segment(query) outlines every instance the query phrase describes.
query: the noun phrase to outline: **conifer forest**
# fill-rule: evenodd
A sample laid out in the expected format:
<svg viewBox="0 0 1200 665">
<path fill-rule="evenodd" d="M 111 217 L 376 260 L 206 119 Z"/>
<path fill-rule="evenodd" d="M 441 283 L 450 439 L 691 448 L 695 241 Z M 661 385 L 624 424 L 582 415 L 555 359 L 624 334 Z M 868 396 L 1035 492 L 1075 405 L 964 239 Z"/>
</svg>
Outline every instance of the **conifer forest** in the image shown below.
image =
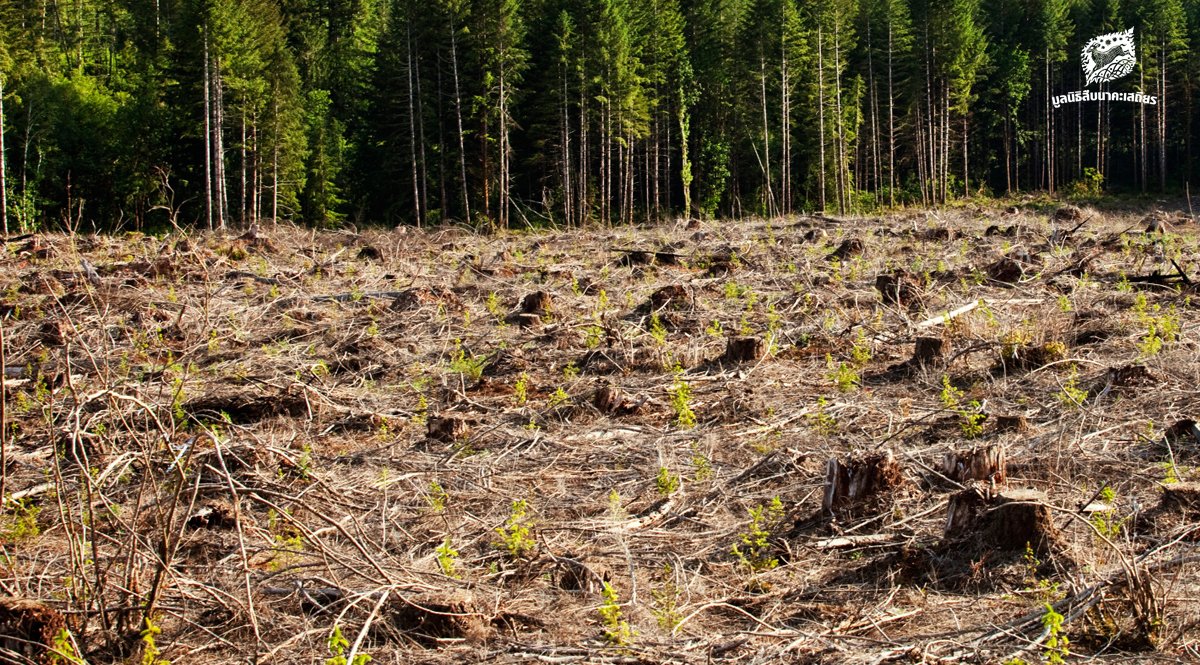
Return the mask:
<svg viewBox="0 0 1200 665">
<path fill-rule="evenodd" d="M 1180 194 L 1199 178 L 1200 3 L 1195 0 L 483 0 L 115 0 L 5 0 L 0 5 L 4 222 L 9 229 L 244 225 L 258 219 L 287 219 L 325 227 L 343 222 L 430 225 L 452 220 L 477 226 L 576 225 L 690 216 L 780 215 L 802 210 L 866 211 L 903 205 L 935 206 L 961 197 L 1070 190 Z M 1052 104 L 1054 96 L 1085 88 L 1080 51 L 1093 36 L 1133 28 L 1137 62 L 1129 74 L 1101 89 L 1154 95 L 1154 105 L 1112 101 Z"/>
</svg>

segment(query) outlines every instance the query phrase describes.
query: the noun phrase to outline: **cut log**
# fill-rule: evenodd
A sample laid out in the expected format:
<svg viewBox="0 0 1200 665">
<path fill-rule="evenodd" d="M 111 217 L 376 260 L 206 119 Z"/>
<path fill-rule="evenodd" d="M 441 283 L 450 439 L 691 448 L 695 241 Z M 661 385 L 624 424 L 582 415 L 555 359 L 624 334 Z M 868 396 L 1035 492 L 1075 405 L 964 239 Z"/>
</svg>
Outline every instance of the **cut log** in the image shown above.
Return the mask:
<svg viewBox="0 0 1200 665">
<path fill-rule="evenodd" d="M 832 457 L 827 463 L 826 481 L 822 507 L 826 512 L 839 508 L 850 506 L 865 499 L 901 485 L 904 481 L 902 470 L 890 451 L 882 454 L 874 454 L 843 461 Z"/>
<path fill-rule="evenodd" d="M 762 358 L 765 352 L 765 346 L 763 340 L 758 337 L 737 337 L 728 339 L 726 349 L 723 359 L 731 363 L 746 362 L 753 362 Z"/>
<path fill-rule="evenodd" d="M 947 477 L 957 482 L 982 481 L 1000 485 L 1006 481 L 1006 454 L 1003 446 L 989 445 L 964 451 L 950 452 L 943 457 L 942 473 Z"/>
<path fill-rule="evenodd" d="M 1039 552 L 1046 551 L 1059 540 L 1059 533 L 1053 522 L 1051 511 L 1045 493 L 1035 490 L 1009 490 L 1000 494 L 993 501 L 988 516 L 985 538 L 987 543 L 994 548 L 1005 550 L 1023 550 L 1028 546 Z"/>
</svg>

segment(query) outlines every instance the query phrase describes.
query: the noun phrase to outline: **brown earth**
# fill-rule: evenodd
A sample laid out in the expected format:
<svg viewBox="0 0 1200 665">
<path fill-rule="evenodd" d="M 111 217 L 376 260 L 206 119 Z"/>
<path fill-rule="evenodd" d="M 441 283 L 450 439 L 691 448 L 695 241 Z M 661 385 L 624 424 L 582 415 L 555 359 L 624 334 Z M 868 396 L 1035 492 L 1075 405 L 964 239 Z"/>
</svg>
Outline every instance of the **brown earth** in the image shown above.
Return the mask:
<svg viewBox="0 0 1200 665">
<path fill-rule="evenodd" d="M 2 265 L 6 506 L 0 523 L 0 661 L 107 662 L 151 657 L 178 663 L 311 663 L 368 653 L 377 662 L 998 662 L 1047 658 L 1046 603 L 1062 616 L 1072 653 L 1120 661 L 1199 658 L 1200 435 L 1195 285 L 1200 235 L 1185 213 L 1140 211 L 1063 213 L 1029 204 L 1008 210 L 965 209 L 861 219 L 814 217 L 491 235 L 453 229 L 316 233 L 284 226 L 247 235 L 76 237 L 48 235 L 7 243 Z"/>
</svg>

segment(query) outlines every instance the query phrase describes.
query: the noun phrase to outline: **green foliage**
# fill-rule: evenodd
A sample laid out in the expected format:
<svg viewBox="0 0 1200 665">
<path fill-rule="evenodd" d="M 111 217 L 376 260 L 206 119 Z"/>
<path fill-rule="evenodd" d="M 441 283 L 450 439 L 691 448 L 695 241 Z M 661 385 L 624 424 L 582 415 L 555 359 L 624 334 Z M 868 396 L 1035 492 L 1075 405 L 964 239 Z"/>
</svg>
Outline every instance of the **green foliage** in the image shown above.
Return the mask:
<svg viewBox="0 0 1200 665">
<path fill-rule="evenodd" d="M 18 543 L 33 539 L 40 535 L 40 529 L 37 518 L 41 510 L 39 506 L 35 505 L 30 498 L 15 500 L 9 500 L 9 507 L 0 512 L 0 541 L 11 543 Z"/>
<path fill-rule="evenodd" d="M 602 597 L 603 601 L 598 611 L 600 615 L 605 641 L 614 646 L 628 646 L 633 643 L 634 633 L 628 622 L 624 619 L 617 594 L 608 581 L 603 582 Z"/>
<path fill-rule="evenodd" d="M 806 416 L 810 426 L 820 434 L 827 436 L 834 434 L 838 431 L 838 423 L 835 417 L 827 412 L 828 401 L 822 396 L 818 398 L 815 409 Z"/>
<path fill-rule="evenodd" d="M 527 557 L 537 547 L 533 536 L 531 519 L 528 515 L 529 507 L 527 501 L 522 499 L 512 501 L 510 514 L 503 525 L 495 529 L 495 533 L 501 538 L 496 546 L 507 551 L 512 558 L 519 559 Z"/>
<path fill-rule="evenodd" d="M 671 406 L 675 415 L 674 422 L 680 429 L 689 429 L 695 427 L 697 423 L 696 416 L 691 407 L 691 389 L 688 383 L 677 377 L 669 389 Z"/>
<path fill-rule="evenodd" d="M 731 551 L 737 561 L 752 573 L 773 569 L 778 566 L 778 559 L 772 556 L 770 540 L 772 533 L 771 529 L 776 528 L 785 516 L 783 505 L 778 496 L 774 497 L 770 503 L 753 507 L 749 510 L 750 522 L 746 531 L 739 534 L 739 543 L 732 546 Z"/>
<path fill-rule="evenodd" d="M 839 391 L 843 393 L 849 393 L 857 390 L 861 380 L 859 375 L 852 364 L 841 362 L 834 363 L 831 354 L 826 354 L 826 363 L 829 369 L 829 378 Z"/>
<path fill-rule="evenodd" d="M 140 637 L 142 652 L 140 660 L 140 665 L 170 665 L 169 661 L 159 658 L 161 652 L 156 643 L 156 637 L 161 634 L 161 628 L 155 623 L 151 617 L 147 616 L 144 620 L 144 627 L 140 633 Z"/>
<path fill-rule="evenodd" d="M 482 355 L 469 354 L 462 347 L 461 339 L 456 339 L 454 349 L 451 354 L 449 368 L 472 382 L 479 380 L 487 363 L 487 357 Z"/>
<path fill-rule="evenodd" d="M 669 469 L 665 466 L 659 468 L 655 481 L 657 490 L 660 495 L 667 497 L 678 491 L 681 482 L 678 475 L 670 473 Z"/>
<path fill-rule="evenodd" d="M 514 384 L 514 392 L 513 396 L 516 406 L 523 406 L 527 403 L 528 397 L 528 378 L 527 374 L 523 372 L 518 377 Z"/>
<path fill-rule="evenodd" d="M 426 504 L 432 513 L 436 514 L 440 514 L 444 512 L 447 506 L 449 499 L 449 495 L 436 479 L 430 481 L 429 485 L 424 498 Z"/>
<path fill-rule="evenodd" d="M 1045 613 L 1042 618 L 1042 624 L 1048 635 L 1044 643 L 1045 647 L 1043 654 L 1044 662 L 1050 665 L 1064 665 L 1066 657 L 1070 656 L 1070 641 L 1064 632 L 1063 627 L 1065 619 L 1062 615 L 1055 611 L 1051 603 L 1045 603 Z"/>
<path fill-rule="evenodd" d="M 48 655 L 48 662 L 52 665 L 86 665 L 86 661 L 78 653 L 73 637 L 68 629 L 60 628 L 53 638 L 52 650 Z"/>
<path fill-rule="evenodd" d="M 975 438 L 982 434 L 985 415 L 979 410 L 983 407 L 977 399 L 963 404 L 964 392 L 951 384 L 948 376 L 943 376 L 940 398 L 941 402 L 945 408 L 958 414 L 960 418 L 960 429 L 966 438 Z"/>
<path fill-rule="evenodd" d="M 683 617 L 680 611 L 681 592 L 671 578 L 673 571 L 670 565 L 665 565 L 662 572 L 662 580 L 659 585 L 651 588 L 652 608 L 652 613 L 661 629 L 672 634 L 682 621 Z"/>
<path fill-rule="evenodd" d="M 456 570 L 456 563 L 460 553 L 452 547 L 451 539 L 448 535 L 443 542 L 435 549 L 435 554 L 438 565 L 443 574 L 449 577 L 456 578 L 459 576 Z"/>
<path fill-rule="evenodd" d="M 336 624 L 327 641 L 327 647 L 332 655 L 331 657 L 325 660 L 325 665 L 365 665 L 373 660 L 371 656 L 361 653 L 355 654 L 354 658 L 352 662 L 347 662 L 346 653 L 351 645 L 342 632 L 340 624 Z"/>
<path fill-rule="evenodd" d="M 1181 325 L 1174 305 L 1164 312 L 1159 304 L 1149 306 L 1145 294 L 1139 293 L 1136 298 L 1132 309 L 1139 323 L 1146 329 L 1137 346 L 1142 357 L 1148 357 L 1156 355 L 1163 349 L 1164 345 L 1177 341 L 1181 329 Z"/>
<path fill-rule="evenodd" d="M 1088 390 L 1079 387 L 1078 380 L 1078 368 L 1072 365 L 1067 379 L 1062 385 L 1062 389 L 1055 395 L 1059 402 L 1066 406 L 1073 408 L 1079 408 L 1085 403 L 1089 395 Z"/>
<path fill-rule="evenodd" d="M 652 338 L 658 346 L 665 346 L 668 334 L 666 329 L 657 313 L 652 313 L 650 320 L 650 327 L 649 331 Z"/>
</svg>

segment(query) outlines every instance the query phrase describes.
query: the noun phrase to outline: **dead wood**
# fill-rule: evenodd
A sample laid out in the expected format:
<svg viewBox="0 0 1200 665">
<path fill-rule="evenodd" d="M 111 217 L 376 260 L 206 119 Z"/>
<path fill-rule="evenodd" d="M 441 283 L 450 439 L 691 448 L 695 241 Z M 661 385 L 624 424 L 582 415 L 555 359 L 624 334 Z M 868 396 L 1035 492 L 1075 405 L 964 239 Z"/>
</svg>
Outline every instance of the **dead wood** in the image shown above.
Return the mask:
<svg viewBox="0 0 1200 665">
<path fill-rule="evenodd" d="M 0 597 L 0 656 L 6 661 L 14 656 L 24 660 L 20 662 L 49 663 L 59 662 L 60 655 L 56 655 L 55 646 L 60 633 L 67 628 L 66 619 L 57 611 L 37 601 L 11 597 Z"/>
<path fill-rule="evenodd" d="M 821 509 L 826 512 L 851 506 L 864 500 L 893 489 L 904 483 L 904 477 L 900 466 L 890 451 L 882 454 L 873 454 L 845 459 L 833 458 L 829 459 L 826 465 L 825 487 Z"/>
<path fill-rule="evenodd" d="M 721 359 L 727 362 L 733 363 L 754 362 L 760 360 L 765 353 L 765 343 L 761 337 L 733 337 L 728 339 L 725 352 Z"/>
<path fill-rule="evenodd" d="M 957 482 L 985 481 L 994 485 L 1003 485 L 1006 480 L 1006 458 L 1005 447 L 998 445 L 988 445 L 962 451 L 950 452 L 944 456 L 941 470 L 943 475 Z"/>
</svg>

